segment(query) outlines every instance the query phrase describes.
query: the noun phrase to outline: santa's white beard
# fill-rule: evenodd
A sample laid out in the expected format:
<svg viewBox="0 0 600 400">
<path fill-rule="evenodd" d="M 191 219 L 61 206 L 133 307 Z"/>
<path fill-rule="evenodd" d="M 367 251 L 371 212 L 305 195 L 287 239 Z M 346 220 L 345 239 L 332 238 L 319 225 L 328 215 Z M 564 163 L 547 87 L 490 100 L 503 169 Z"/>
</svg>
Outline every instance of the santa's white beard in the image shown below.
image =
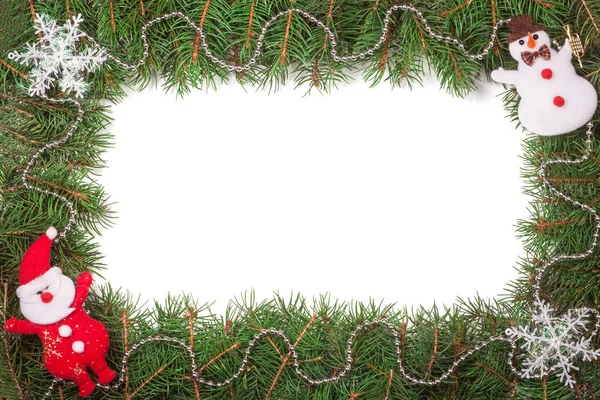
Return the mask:
<svg viewBox="0 0 600 400">
<path fill-rule="evenodd" d="M 67 317 L 74 309 L 70 307 L 73 302 L 75 295 L 75 287 L 73 281 L 67 277 L 57 268 L 59 273 L 52 271 L 48 276 L 44 275 L 36 279 L 31 287 L 20 287 L 20 308 L 23 315 L 27 320 L 40 325 L 47 325 L 55 323 Z M 37 291 L 43 290 L 52 294 L 53 298 L 50 302 L 44 303 Z"/>
</svg>

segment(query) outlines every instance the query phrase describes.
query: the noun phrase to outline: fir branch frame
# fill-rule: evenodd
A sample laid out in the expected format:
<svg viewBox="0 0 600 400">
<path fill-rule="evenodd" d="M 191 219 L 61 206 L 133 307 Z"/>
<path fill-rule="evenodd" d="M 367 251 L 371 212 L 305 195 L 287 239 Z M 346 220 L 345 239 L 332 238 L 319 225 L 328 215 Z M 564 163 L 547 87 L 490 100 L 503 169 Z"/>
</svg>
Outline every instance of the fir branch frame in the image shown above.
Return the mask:
<svg viewBox="0 0 600 400">
<path fill-rule="evenodd" d="M 233 303 L 224 317 L 215 316 L 189 296 L 174 297 L 148 311 L 127 295 L 108 286 L 102 287 L 85 303 L 91 315 L 107 325 L 111 339 L 110 363 L 116 367 L 133 344 L 156 333 L 186 342 L 194 349 L 202 373 L 219 380 L 227 379 L 242 360 L 244 348 L 260 330 L 273 327 L 284 331 L 298 346 L 301 363 L 311 377 L 328 377 L 344 364 L 346 340 L 356 326 L 381 317 L 397 326 L 403 352 L 409 355 L 408 372 L 423 376 L 439 375 L 464 351 L 488 337 L 529 319 L 533 275 L 557 247 L 580 252 L 588 243 L 594 229 L 581 211 L 555 200 L 537 179 L 541 162 L 558 154 L 581 154 L 584 150 L 581 131 L 563 137 L 526 139 L 523 172 L 533 207 L 531 219 L 518 224 L 528 255 L 505 297 L 491 301 L 468 299 L 450 308 L 410 311 L 383 304 L 341 304 L 325 296 L 311 306 L 301 297 L 258 300 L 250 293 Z M 323 42 L 323 33 L 298 19 L 276 21 L 255 69 L 231 75 L 201 55 L 197 34 L 172 21 L 149 32 L 150 59 L 132 75 L 110 62 L 90 77 L 91 88 L 84 105 L 85 117 L 71 141 L 44 159 L 31 178 L 73 199 L 79 216 L 74 231 L 54 249 L 54 262 L 72 277 L 84 271 L 102 272 L 102 258 L 93 239 L 99 227 L 110 223 L 106 193 L 93 180 L 93 170 L 101 163 L 101 153 L 110 144 L 110 136 L 99 132 L 110 125 L 109 109 L 98 100 L 120 101 L 125 94 L 123 87 L 144 88 L 157 73 L 166 79 L 166 88 L 181 95 L 226 80 L 271 90 L 290 79 L 307 90 L 334 91 L 337 83 L 348 80 L 348 71 L 359 71 L 371 84 L 418 85 L 427 62 L 445 90 L 460 97 L 474 90 L 480 72 L 513 65 L 504 44 L 507 32 L 501 30 L 491 52 L 480 63 L 429 38 L 411 13 L 397 13 L 384 46 L 362 62 L 333 62 Z M 150 0 L 10 0 L 0 5 L 0 122 L 0 189 L 0 277 L 3 321 L 18 312 L 16 267 L 28 245 L 50 225 L 65 226 L 69 212 L 60 201 L 23 188 L 19 177 L 28 156 L 40 146 L 61 136 L 77 112 L 74 107 L 27 96 L 27 68 L 8 61 L 7 53 L 35 39 L 31 21 L 37 11 L 63 20 L 79 13 L 85 17 L 84 30 L 122 60 L 141 53 L 140 28 L 146 21 L 173 11 L 182 11 L 205 28 L 214 54 L 224 59 L 243 60 L 250 56 L 256 31 L 271 15 L 294 6 L 309 11 L 336 31 L 341 52 L 361 51 L 377 39 L 385 10 L 395 3 L 384 1 L 298 1 Z M 355 342 L 353 373 L 336 384 L 308 385 L 289 368 L 282 340 L 272 336 L 257 346 L 244 377 L 223 388 L 204 387 L 189 377 L 189 363 L 181 349 L 164 343 L 150 343 L 141 357 L 132 357 L 127 364 L 125 381 L 118 391 L 95 391 L 93 398 L 313 398 L 333 399 L 450 398 L 594 398 L 600 394 L 600 375 L 596 363 L 581 363 L 574 388 L 567 388 L 551 376 L 540 380 L 524 380 L 512 374 L 506 360 L 507 344 L 497 342 L 459 368 L 448 382 L 433 387 L 414 385 L 399 376 L 388 332 L 375 327 Z M 598 88 L 600 4 L 588 0 L 546 1 L 412 1 L 436 29 L 464 39 L 468 48 L 481 48 L 496 21 L 525 13 L 547 26 L 552 38 L 564 39 L 562 26 L 569 22 L 580 35 L 587 51 L 581 73 Z M 40 364 L 41 356 L 38 339 L 1 334 L 0 393 L 1 398 L 42 398 L 53 380 Z M 544 283 L 544 295 L 559 311 L 582 306 L 599 309 L 596 256 L 587 259 L 567 262 L 549 271 Z M 597 209 L 599 158 L 595 137 L 593 158 L 581 168 L 557 167 L 551 172 L 562 190 Z M 75 398 L 77 389 L 59 384 L 49 398 Z M 516 92 L 508 90 L 505 97 L 507 111 L 515 118 Z M 560 225 L 565 219 L 576 223 Z"/>
</svg>

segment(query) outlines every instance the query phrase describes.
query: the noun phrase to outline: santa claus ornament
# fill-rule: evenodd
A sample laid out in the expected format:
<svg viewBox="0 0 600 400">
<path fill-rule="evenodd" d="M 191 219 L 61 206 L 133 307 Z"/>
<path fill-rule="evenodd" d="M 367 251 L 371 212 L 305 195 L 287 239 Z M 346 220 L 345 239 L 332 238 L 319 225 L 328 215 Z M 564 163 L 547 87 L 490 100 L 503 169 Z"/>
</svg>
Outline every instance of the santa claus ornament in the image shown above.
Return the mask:
<svg viewBox="0 0 600 400">
<path fill-rule="evenodd" d="M 550 136 L 569 133 L 585 125 L 594 115 L 597 105 L 597 93 L 593 85 L 577 74 L 572 63 L 573 50 L 570 42 L 567 38 L 559 52 L 551 48 L 551 41 L 543 25 L 534 24 L 530 16 L 522 15 L 512 19 L 508 24 L 511 33 L 508 38 L 510 55 L 518 62 L 518 70 L 505 70 L 501 68 L 492 72 L 491 77 L 497 82 L 514 85 L 521 98 L 518 110 L 519 119 L 523 126 L 537 135 Z"/>
<path fill-rule="evenodd" d="M 91 318 L 83 308 L 92 280 L 91 273 L 83 272 L 77 279 L 77 286 L 56 267 L 50 267 L 50 255 L 52 243 L 57 235 L 57 230 L 51 226 L 46 233 L 33 243 L 24 256 L 19 273 L 20 285 L 17 290 L 17 295 L 20 301 L 20 308 L 25 320 L 19 320 L 13 317 L 5 323 L 5 330 L 12 333 L 35 334 L 41 339 L 43 347 L 43 362 L 46 369 L 56 377 L 75 382 L 79 387 L 79 396 L 89 396 L 97 385 L 90 377 L 88 368 L 94 372 L 100 384 L 107 384 L 115 378 L 115 372 L 108 367 L 105 359 L 109 345 L 108 332 L 101 323 Z"/>
</svg>

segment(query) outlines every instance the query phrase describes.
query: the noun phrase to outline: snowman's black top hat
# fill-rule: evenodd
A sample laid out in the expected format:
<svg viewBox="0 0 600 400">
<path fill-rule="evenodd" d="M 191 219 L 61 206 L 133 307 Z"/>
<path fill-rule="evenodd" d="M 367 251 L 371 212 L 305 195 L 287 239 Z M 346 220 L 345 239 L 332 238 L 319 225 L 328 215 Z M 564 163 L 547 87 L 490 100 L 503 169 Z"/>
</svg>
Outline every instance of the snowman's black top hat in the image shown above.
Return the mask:
<svg viewBox="0 0 600 400">
<path fill-rule="evenodd" d="M 512 18 L 508 24 L 508 27 L 511 32 L 507 40 L 509 44 L 519 39 L 528 35 L 528 33 L 531 33 L 542 30 L 545 31 L 546 27 L 540 24 L 533 24 L 532 18 L 528 15 L 522 15 Z"/>
</svg>

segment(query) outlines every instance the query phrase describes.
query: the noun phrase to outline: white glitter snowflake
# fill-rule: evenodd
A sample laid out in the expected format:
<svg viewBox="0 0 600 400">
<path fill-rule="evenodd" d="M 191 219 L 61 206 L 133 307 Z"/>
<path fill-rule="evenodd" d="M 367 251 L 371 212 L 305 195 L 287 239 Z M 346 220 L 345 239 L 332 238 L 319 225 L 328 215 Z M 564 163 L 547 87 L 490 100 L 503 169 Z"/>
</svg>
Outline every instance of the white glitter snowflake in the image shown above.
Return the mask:
<svg viewBox="0 0 600 400">
<path fill-rule="evenodd" d="M 571 309 L 561 316 L 555 316 L 556 312 L 551 306 L 543 301 L 534 303 L 534 311 L 530 325 L 507 329 L 506 334 L 513 340 L 522 340 L 521 349 L 524 353 L 522 362 L 521 377 L 526 378 L 539 378 L 555 371 L 560 380 L 572 388 L 575 383 L 570 371 L 580 369 L 573 364 L 579 359 L 583 361 L 591 361 L 600 358 L 600 350 L 592 350 L 591 341 L 598 331 L 598 313 L 590 309 Z M 583 336 L 590 330 L 590 326 L 595 326 L 587 336 Z M 592 314 L 596 320 L 592 325 Z"/>
<path fill-rule="evenodd" d="M 30 75 L 33 79 L 29 92 L 31 96 L 43 94 L 58 82 L 58 86 L 62 91 L 75 93 L 76 97 L 82 97 L 87 87 L 84 81 L 85 72 L 93 72 L 107 59 L 103 51 L 95 47 L 89 47 L 83 51 L 78 52 L 77 46 L 80 40 L 86 34 L 78 28 L 83 20 L 80 14 L 69 20 L 62 26 L 57 26 L 57 22 L 44 15 L 36 14 L 35 24 L 36 32 L 41 38 L 33 45 L 26 43 L 27 49 L 23 54 L 16 51 L 9 53 L 9 58 L 27 65 L 33 65 Z"/>
</svg>

